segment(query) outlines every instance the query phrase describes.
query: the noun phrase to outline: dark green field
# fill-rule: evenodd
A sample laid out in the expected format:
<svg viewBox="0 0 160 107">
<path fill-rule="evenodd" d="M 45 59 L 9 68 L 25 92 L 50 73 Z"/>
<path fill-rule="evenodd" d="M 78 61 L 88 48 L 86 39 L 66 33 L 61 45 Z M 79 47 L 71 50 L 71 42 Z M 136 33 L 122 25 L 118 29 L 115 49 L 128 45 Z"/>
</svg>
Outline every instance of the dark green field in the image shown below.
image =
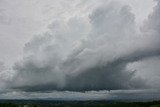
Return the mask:
<svg viewBox="0 0 160 107">
<path fill-rule="evenodd" d="M 0 100 L 0 107 L 160 107 L 160 101 L 146 102 L 126 102 L 110 101 L 59 101 L 43 100 Z"/>
</svg>

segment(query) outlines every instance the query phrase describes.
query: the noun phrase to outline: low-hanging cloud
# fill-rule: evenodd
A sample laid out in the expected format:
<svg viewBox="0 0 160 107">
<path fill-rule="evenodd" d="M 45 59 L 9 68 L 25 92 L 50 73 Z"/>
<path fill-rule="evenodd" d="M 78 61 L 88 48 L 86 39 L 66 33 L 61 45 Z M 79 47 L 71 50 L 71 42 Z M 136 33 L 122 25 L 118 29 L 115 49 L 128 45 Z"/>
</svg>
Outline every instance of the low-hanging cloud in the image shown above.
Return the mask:
<svg viewBox="0 0 160 107">
<path fill-rule="evenodd" d="M 158 3 L 153 13 L 149 17 L 146 23 L 141 28 L 141 34 L 136 28 L 134 15 L 131 11 L 131 8 L 129 6 L 125 6 L 114 2 L 109 4 L 99 6 L 90 13 L 88 17 L 73 17 L 66 21 L 61 19 L 55 21 L 48 27 L 49 31 L 41 35 L 38 35 L 25 45 L 24 50 L 25 54 L 23 59 L 15 64 L 13 69 L 16 73 L 13 78 L 10 87 L 11 88 L 27 91 L 46 91 L 55 90 L 62 91 L 60 90 L 77 91 L 104 90 L 134 89 L 148 88 L 149 86 L 141 77 L 137 76 L 135 71 L 130 71 L 125 68 L 129 63 L 141 60 L 150 57 L 157 56 L 160 54 L 159 41 L 160 40 L 159 33 L 159 29 L 160 24 L 159 19 L 160 3 Z"/>
</svg>

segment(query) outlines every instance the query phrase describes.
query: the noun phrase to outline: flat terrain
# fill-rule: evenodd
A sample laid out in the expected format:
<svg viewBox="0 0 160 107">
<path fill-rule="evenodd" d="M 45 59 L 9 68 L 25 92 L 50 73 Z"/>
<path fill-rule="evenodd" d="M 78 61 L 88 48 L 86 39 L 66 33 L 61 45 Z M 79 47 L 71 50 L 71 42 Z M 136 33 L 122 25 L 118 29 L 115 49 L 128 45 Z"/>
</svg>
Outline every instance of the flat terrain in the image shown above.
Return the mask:
<svg viewBox="0 0 160 107">
<path fill-rule="evenodd" d="M 45 100 L 0 100 L 0 107 L 160 107 L 160 101 L 146 102 L 126 102 L 110 101 L 61 101 Z"/>
</svg>

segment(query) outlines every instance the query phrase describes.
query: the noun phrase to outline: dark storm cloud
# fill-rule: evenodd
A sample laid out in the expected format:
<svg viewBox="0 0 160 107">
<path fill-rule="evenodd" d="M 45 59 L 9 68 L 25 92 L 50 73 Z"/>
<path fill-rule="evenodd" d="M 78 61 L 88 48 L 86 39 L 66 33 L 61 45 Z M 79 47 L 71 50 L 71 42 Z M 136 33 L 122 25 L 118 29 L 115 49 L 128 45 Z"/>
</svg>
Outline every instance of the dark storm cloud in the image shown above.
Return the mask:
<svg viewBox="0 0 160 107">
<path fill-rule="evenodd" d="M 26 44 L 25 49 L 24 47 L 26 53 L 23 60 L 15 64 L 14 69 L 16 72 L 11 88 L 27 91 L 46 91 L 55 90 L 64 91 L 64 90 L 75 91 L 105 90 L 133 89 L 148 88 L 149 86 L 141 77 L 135 76 L 136 72 L 127 70 L 126 67 L 129 63 L 141 60 L 146 58 L 160 55 L 159 40 L 160 40 L 159 33 L 159 6 L 160 2 L 156 7 L 154 12 L 150 16 L 147 22 L 142 29 L 142 34 L 139 34 L 135 27 L 134 16 L 130 11 L 131 10 L 129 6 L 123 6 L 118 3 L 112 3 L 107 5 L 101 6 L 94 10 L 86 19 L 74 17 L 68 21 L 58 20 L 52 23 L 49 28 L 49 32 L 46 33 L 40 36 L 35 37 L 33 40 Z M 153 25 L 156 24 L 156 27 Z"/>
<path fill-rule="evenodd" d="M 31 86 L 17 87 L 20 89 L 26 91 L 49 91 L 53 90 L 66 91 L 66 90 L 71 91 L 84 91 L 97 90 L 95 91 L 104 90 L 110 90 L 129 89 L 143 89 L 148 87 L 149 88 L 146 84 L 143 79 L 136 77 L 135 76 L 136 71 L 128 71 L 125 69 L 128 63 L 144 59 L 145 58 L 156 56 L 160 55 L 160 52 L 156 51 L 146 51 L 144 52 L 143 52 L 135 54 L 129 56 L 125 56 L 121 58 L 117 59 L 112 62 L 110 62 L 105 65 L 101 65 L 95 66 L 91 68 L 86 69 L 80 73 L 75 75 L 72 74 L 65 77 L 65 85 L 62 87 L 58 86 L 58 84 L 56 83 L 50 83 L 42 84 Z M 36 68 L 35 70 L 38 70 L 35 72 L 41 72 L 50 71 L 51 68 L 48 67 L 47 69 L 43 68 L 40 69 Z M 35 71 L 33 70 L 32 70 L 33 73 Z M 50 78 L 54 76 L 52 74 L 52 76 Z"/>
<path fill-rule="evenodd" d="M 106 65 L 102 65 L 102 66 L 99 65 L 89 69 L 84 70 L 86 71 L 80 71 L 83 72 L 79 74 L 74 76 L 72 75 L 67 75 L 65 80 L 65 84 L 63 87 L 59 87 L 58 84 L 58 83 L 41 84 L 33 86 L 21 87 L 17 87 L 19 88 L 26 91 L 46 91 L 53 90 L 66 91 L 64 90 L 73 91 L 79 91 L 102 90 L 109 90 L 126 89 L 139 88 L 143 88 L 145 87 L 145 83 L 139 78 L 134 78 L 134 72 L 130 72 L 125 70 L 125 65 L 126 67 L 127 62 L 122 60 L 117 60 L 113 62 Z"/>
</svg>

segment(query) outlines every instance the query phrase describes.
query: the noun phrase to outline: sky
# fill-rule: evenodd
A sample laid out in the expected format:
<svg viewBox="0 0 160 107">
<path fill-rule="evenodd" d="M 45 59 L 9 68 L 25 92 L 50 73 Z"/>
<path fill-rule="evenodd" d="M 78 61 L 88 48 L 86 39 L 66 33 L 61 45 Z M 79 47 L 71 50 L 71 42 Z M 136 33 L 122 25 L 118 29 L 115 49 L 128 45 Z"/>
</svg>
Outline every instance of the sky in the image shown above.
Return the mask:
<svg viewBox="0 0 160 107">
<path fill-rule="evenodd" d="M 119 100 L 123 99 L 132 100 L 155 100 L 160 99 L 160 39 L 160 1 L 156 0 L 75 0 L 13 0 L 0 0 L 0 99 L 34 99 L 38 98 L 45 99 L 49 98 L 53 99 L 78 100 Z"/>
</svg>

